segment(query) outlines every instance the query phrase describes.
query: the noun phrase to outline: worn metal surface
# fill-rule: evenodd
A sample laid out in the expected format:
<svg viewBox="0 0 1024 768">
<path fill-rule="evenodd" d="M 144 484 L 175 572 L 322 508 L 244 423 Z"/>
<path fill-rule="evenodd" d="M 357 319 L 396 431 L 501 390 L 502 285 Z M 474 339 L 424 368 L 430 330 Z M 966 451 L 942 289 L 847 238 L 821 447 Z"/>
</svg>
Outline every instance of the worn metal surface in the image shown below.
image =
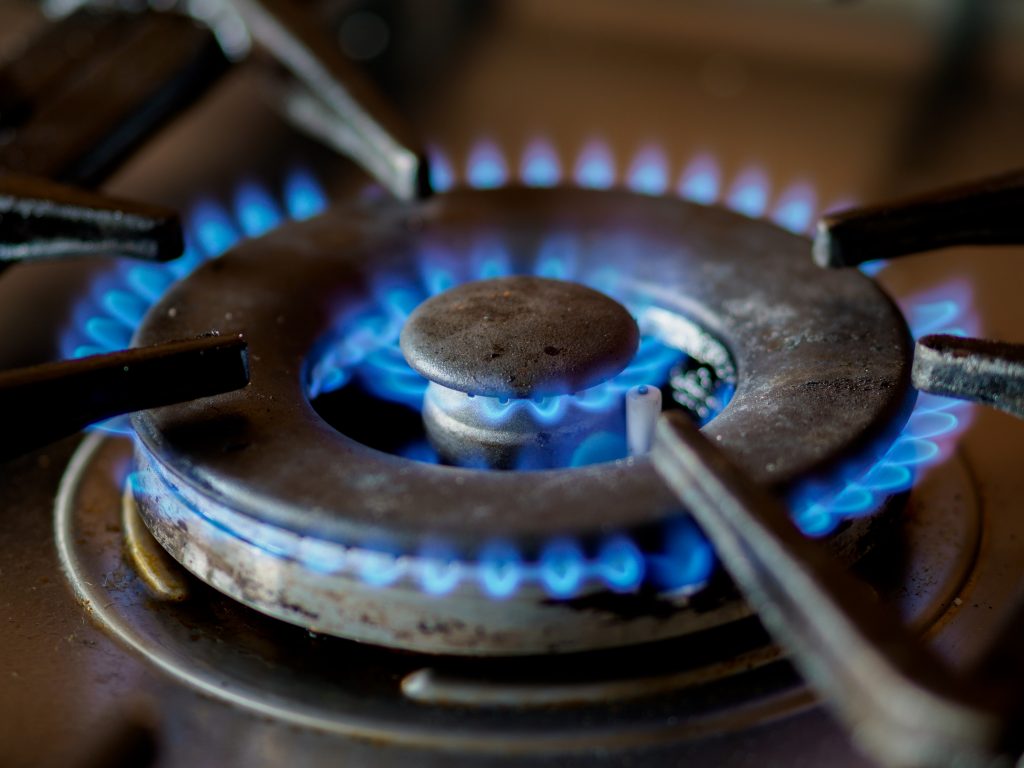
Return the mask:
<svg viewBox="0 0 1024 768">
<path fill-rule="evenodd" d="M 1020 216 L 1024 206 L 1024 171 L 1006 174 L 897 201 L 825 215 L 819 223 L 814 245 L 814 259 L 820 266 L 835 267 L 854 266 L 871 260 L 892 258 L 950 246 L 1014 244 L 1024 243 L 1024 219 Z"/>
<path fill-rule="evenodd" d="M 160 765 L 209 764 L 211 752 L 228 764 L 275 764 L 262 752 L 273 743 L 273 757 L 301 755 L 308 765 L 336 764 L 339 756 L 363 755 L 355 744 L 364 743 L 366 765 L 540 765 L 563 766 L 616 764 L 632 759 L 644 765 L 749 765 L 750 755 L 810 767 L 823 755 L 857 764 L 840 729 L 819 711 L 805 711 L 812 702 L 785 664 L 776 663 L 762 629 L 751 619 L 676 640 L 631 649 L 548 658 L 455 659 L 394 652 L 317 635 L 261 616 L 190 578 L 190 598 L 180 603 L 155 602 L 123 556 L 117 506 L 130 445 L 126 439 L 94 435 L 83 445 L 64 480 L 53 520 L 61 562 L 79 598 L 108 637 L 86 627 L 98 639 L 55 656 L 51 665 L 63 691 L 60 703 L 117 701 L 128 693 L 158 696 Z M 862 564 L 875 588 L 921 630 L 948 620 L 952 601 L 976 563 L 970 556 L 960 569 L 936 580 L 951 559 L 934 537 L 977 538 L 981 519 L 962 471 L 954 463 L 936 488 L 925 487 L 922 507 L 902 516 L 886 551 Z M 26 653 L 51 654 L 50 643 L 19 647 L 11 634 L 0 637 L 10 665 Z M 474 687 L 484 692 L 448 707 L 428 698 Z M 138 680 L 136 657 L 167 681 Z M 0 690 L 18 695 L 30 682 L 0 678 Z M 953 621 L 972 628 L 988 613 L 965 611 Z M 81 622 L 80 606 L 64 595 L 68 621 Z M 92 689 L 78 684 L 83 669 L 93 669 L 99 677 Z M 417 692 L 402 681 L 422 679 L 429 668 L 432 682 Z M 29 727 L 34 735 L 48 724 L 52 706 Z M 17 552 L 2 550 L 0 562 L 6 569 L 17 560 Z M 191 734 L 183 726 L 193 717 L 209 726 Z M 123 675 L 103 674 L 108 663 L 121 663 Z M 224 732 L 238 733 L 238 744 L 224 745 Z M 114 641 L 126 644 L 134 654 L 118 653 Z M 22 533 L 29 515 L 19 515 L 17 535 Z M 13 475 L 0 474 L 0 495 Z"/>
<path fill-rule="evenodd" d="M 377 92 L 375 87 L 345 59 L 332 40 L 306 11 L 288 0 L 231 0 L 255 41 L 300 82 L 302 88 L 291 90 L 285 98 L 285 113 L 296 126 L 349 156 L 400 199 L 411 199 L 429 194 L 429 170 L 425 149 L 405 120 Z"/>
<path fill-rule="evenodd" d="M 797 530 L 783 505 L 745 477 L 683 417 L 669 413 L 660 419 L 652 458 L 657 468 L 709 535 L 725 565 L 774 637 L 793 654 L 793 662 L 847 724 L 854 739 L 888 766 L 1009 766 L 1015 764 L 1021 748 L 1020 723 L 1012 712 L 999 709 L 999 698 L 955 677 L 871 596 L 870 592 Z"/>
<path fill-rule="evenodd" d="M 122 497 L 121 517 L 120 522 L 124 538 L 123 544 L 125 558 L 156 599 L 178 601 L 184 600 L 188 594 L 188 581 L 185 573 L 177 562 L 157 543 L 140 518 L 134 493 L 130 484 L 126 482 Z"/>
<path fill-rule="evenodd" d="M 407 461 L 367 449 L 323 423 L 306 401 L 302 369 L 308 351 L 339 314 L 362 299 L 376 275 L 416 275 L 424 252 L 434 246 L 456 250 L 475 238 L 503 236 L 515 271 L 531 264 L 536 245 L 551 232 L 578 232 L 581 269 L 614 268 L 620 271 L 619 288 L 698 321 L 729 346 L 741 375 L 731 405 L 705 430 L 753 478 L 785 493 L 804 481 L 824 482 L 872 463 L 899 429 L 914 396 L 909 386 L 909 335 L 899 311 L 870 280 L 852 272 L 822 272 L 806 258 L 807 240 L 728 212 L 672 201 L 608 192 L 512 189 L 449 194 L 413 207 L 391 204 L 342 208 L 244 244 L 174 287 L 143 323 L 137 340 L 148 344 L 201 329 L 233 333 L 245 328 L 252 347 L 252 384 L 248 392 L 217 398 L 216 407 L 182 405 L 140 415 L 135 421 L 142 443 L 158 462 L 182 482 L 266 524 L 351 545 L 386 542 L 404 552 L 414 552 L 424 540 L 439 537 L 450 543 L 453 553 L 474 555 L 490 537 L 504 537 L 526 549 L 557 534 L 587 538 L 662 521 L 678 512 L 678 504 L 644 457 L 570 470 L 512 473 L 477 471 Z"/>
<path fill-rule="evenodd" d="M 147 455 L 137 451 L 134 463 L 138 473 L 134 489 L 140 514 L 156 540 L 195 576 L 249 607 L 314 632 L 422 653 L 480 657 L 564 654 L 585 650 L 620 647 L 694 633 L 743 618 L 749 611 L 729 590 L 720 588 L 692 603 L 687 597 L 643 592 L 616 596 L 598 585 L 586 585 L 573 600 L 554 600 L 537 584 L 521 584 L 514 595 L 501 601 L 479 588 L 479 579 L 468 576 L 478 563 L 455 561 L 446 566 L 463 574 L 462 582 L 442 595 L 425 594 L 420 574 L 440 565 L 429 557 L 410 552 L 397 559 L 377 549 L 343 547 L 309 534 L 300 538 L 279 528 L 253 523 L 180 485 L 162 482 Z M 366 579 L 363 574 L 381 574 L 381 582 Z M 852 546 L 847 556 L 852 560 L 860 551 Z M 310 555 L 316 558 L 314 568 L 305 560 Z"/>
<path fill-rule="evenodd" d="M 601 749 L 617 751 L 640 748 L 646 744 L 686 742 L 746 727 L 751 723 L 798 711 L 812 702 L 786 665 L 732 663 L 732 656 L 765 648 L 766 638 L 754 619 L 683 639 L 647 645 L 644 654 L 631 649 L 557 657 L 461 659 L 403 653 L 324 636 L 260 615 L 190 578 L 190 597 L 181 603 L 154 602 L 123 558 L 116 504 L 131 446 L 126 439 L 94 435 L 83 444 L 62 483 L 54 517 L 58 551 L 73 587 L 99 624 L 178 682 L 262 717 L 330 734 L 445 751 L 459 750 L 482 760 L 509 752 L 523 759 L 548 754 L 571 755 Z M 579 695 L 570 706 L 554 709 L 522 703 L 510 709 L 481 700 L 470 707 L 447 708 L 413 700 L 402 691 L 402 679 L 428 665 L 446 674 L 503 684 L 515 679 L 537 692 L 548 686 L 575 686 L 578 693 L 603 683 L 611 694 L 623 690 L 610 701 Z M 752 697 L 743 676 L 748 672 L 760 683 L 759 694 Z M 646 689 L 638 694 L 622 685 L 629 680 Z M 492 601 L 494 613 L 515 609 Z M 349 610 L 373 610 L 349 602 Z M 102 573 L 119 573 L 116 583 Z"/>
<path fill-rule="evenodd" d="M 21 260 L 97 255 L 121 256 L 165 262 L 180 255 L 185 247 L 178 213 L 168 208 L 112 198 L 100 194 L 58 184 L 36 177 L 0 173 L 0 263 Z"/>
<path fill-rule="evenodd" d="M 476 676 L 472 670 L 428 666 L 417 669 L 402 678 L 401 689 L 404 696 L 418 703 L 437 706 L 494 707 L 515 709 L 596 705 L 635 700 L 672 693 L 743 674 L 780 661 L 784 657 L 778 647 L 770 643 L 761 644 L 753 643 L 750 650 L 730 646 L 728 629 L 719 638 L 722 644 L 706 658 L 699 658 L 691 647 L 686 670 L 672 671 L 662 654 L 683 649 L 652 646 L 640 650 L 640 655 L 651 655 L 658 660 L 645 670 L 643 664 L 620 677 L 609 677 L 598 671 L 574 680 L 561 679 L 552 674 L 542 682 L 529 660 L 526 664 L 510 662 L 500 675 Z M 749 634 L 761 641 L 761 628 L 750 621 Z M 594 663 L 614 660 L 596 657 Z M 654 672 L 658 662 L 665 668 Z"/>
<path fill-rule="evenodd" d="M 166 13 L 137 14 L 84 10 L 52 24 L 25 53 L 22 62 L 13 62 L 6 71 L 15 93 L 15 126 L 0 138 L 0 169 L 90 185 L 102 179 L 145 139 L 200 96 L 226 68 L 227 63 L 212 33 L 186 18 Z"/>
<path fill-rule="evenodd" d="M 912 373 L 914 386 L 923 391 L 939 395 L 978 402 L 998 409 L 1024 419 L 1024 345 L 945 335 L 932 335 L 921 338 L 916 345 Z"/>
<path fill-rule="evenodd" d="M 139 512 L 159 543 L 201 580 L 263 613 L 317 632 L 405 650 L 463 656 L 522 656 L 619 647 L 695 633 L 744 618 L 750 611 L 725 581 L 719 579 L 693 596 L 645 589 L 625 594 L 612 594 L 602 584 L 586 583 L 572 599 L 553 599 L 536 583 L 522 583 L 513 595 L 500 600 L 480 588 L 480 563 L 469 560 L 440 561 L 428 551 L 394 556 L 378 549 L 339 545 L 314 535 L 299 536 L 281 528 L 252 520 L 163 475 L 145 451 L 136 451 L 134 491 Z M 854 520 L 829 539 L 828 546 L 839 563 L 853 564 L 886 538 L 903 505 L 896 501 L 869 519 Z M 461 573 L 462 581 L 443 594 L 424 593 L 423 573 Z"/>
<path fill-rule="evenodd" d="M 209 396 L 244 387 L 248 381 L 247 344 L 240 336 L 209 336 L 185 341 L 174 341 L 107 354 L 46 364 L 0 373 L 0 419 L 4 426 L 0 447 L 0 457 L 6 458 L 30 451 L 56 439 L 70 435 L 93 423 L 138 410 Z"/>
<path fill-rule="evenodd" d="M 571 394 L 609 379 L 628 365 L 639 343 L 638 325 L 623 306 L 606 295 L 580 284 L 525 275 L 464 283 L 423 302 L 409 317 L 401 333 L 401 349 L 408 363 L 425 378 L 459 392 L 492 397 L 525 398 Z"/>
<path fill-rule="evenodd" d="M 239 600 L 296 623 L 375 642 L 441 652 L 487 654 L 557 651 L 625 644 L 645 636 L 671 636 L 716 619 L 680 612 L 661 596 L 648 603 L 631 598 L 625 618 L 616 599 L 592 613 L 594 599 L 575 606 L 546 600 L 537 584 L 496 606 L 477 580 L 466 578 L 454 592 L 424 601 L 417 578 L 419 553 L 440 546 L 463 567 L 478 568 L 482 550 L 493 541 L 507 542 L 529 559 L 554 537 L 568 536 L 588 549 L 613 532 L 641 532 L 681 514 L 678 503 L 644 456 L 574 469 L 513 473 L 463 469 L 409 461 L 368 449 L 323 423 L 304 398 L 304 357 L 340 314 L 361 302 L 377 279 L 418 273 L 423 252 L 449 251 L 501 231 L 515 271 L 528 268 L 538 244 L 553 231 L 579 232 L 579 270 L 619 268 L 618 290 L 662 307 L 667 318 L 697 317 L 731 348 L 741 375 L 733 403 L 706 429 L 759 480 L 789 491 L 805 480 L 820 481 L 871 463 L 901 424 L 914 395 L 908 386 L 907 333 L 901 315 L 873 283 L 857 273 L 821 272 L 805 258 L 806 240 L 732 214 L 673 201 L 604 192 L 513 190 L 448 194 L 413 208 L 392 204 L 344 208 L 240 246 L 174 288 L 144 321 L 137 338 L 147 343 L 192 327 L 249 330 L 253 363 L 252 389 L 207 403 L 145 412 L 134 420 L 140 439 L 141 512 L 158 539 L 181 562 Z M 384 587 L 355 583 L 363 559 L 390 574 Z M 374 601 L 368 620 L 338 602 L 341 595 Z M 323 567 L 323 552 L 345 557 L 345 569 Z M 754 288 L 745 277 L 755 268 L 766 277 Z M 306 551 L 317 551 L 318 568 L 306 566 Z M 670 620 L 652 619 L 668 607 Z"/>
</svg>

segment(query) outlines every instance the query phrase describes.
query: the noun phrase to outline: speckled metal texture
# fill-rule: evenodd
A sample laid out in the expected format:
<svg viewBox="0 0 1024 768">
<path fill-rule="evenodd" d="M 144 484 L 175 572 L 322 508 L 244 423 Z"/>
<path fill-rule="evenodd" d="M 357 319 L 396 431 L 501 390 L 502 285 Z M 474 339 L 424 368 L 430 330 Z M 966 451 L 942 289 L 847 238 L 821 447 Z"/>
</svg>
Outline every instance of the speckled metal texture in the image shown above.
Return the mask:
<svg viewBox="0 0 1024 768">
<path fill-rule="evenodd" d="M 615 269 L 619 290 L 693 319 L 728 344 L 739 371 L 736 393 L 728 408 L 704 430 L 753 479 L 786 493 L 866 467 L 900 429 L 914 397 L 909 386 L 910 337 L 900 311 L 872 281 L 856 272 L 819 270 L 811 260 L 808 240 L 724 210 L 616 192 L 511 189 L 449 193 L 418 205 L 380 203 L 341 208 L 243 244 L 173 288 L 144 321 L 135 341 L 149 343 L 208 332 L 246 332 L 250 345 L 252 385 L 245 392 L 143 413 L 134 422 L 144 448 L 177 479 L 253 518 L 302 535 L 412 551 L 426 540 L 441 538 L 457 553 L 475 554 L 484 540 L 501 536 L 525 550 L 556 535 L 588 537 L 655 524 L 680 511 L 646 459 L 637 458 L 567 470 L 498 472 L 429 465 L 382 454 L 355 442 L 322 421 L 305 398 L 304 365 L 312 345 L 344 310 L 364 299 L 381 274 L 414 275 L 431 248 L 457 252 L 479 238 L 500 238 L 515 265 L 531 258 L 545 237 L 570 231 L 577 240 L 581 270 Z"/>
<path fill-rule="evenodd" d="M 642 765 L 722 765 L 707 754 L 709 736 L 723 735 L 728 746 L 745 731 L 760 738 L 777 737 L 778 719 L 809 703 L 806 695 L 777 697 L 795 682 L 752 618 L 682 639 L 614 652 L 519 659 L 454 659 L 401 653 L 317 635 L 259 615 L 187 576 L 189 598 L 181 602 L 156 600 L 125 558 L 118 520 L 120 481 L 131 448 L 127 441 L 94 435 L 81 447 L 65 477 L 53 520 L 23 502 L 27 495 L 6 472 L 0 479 L 0 499 L 15 495 L 15 532 L 43 530 L 28 542 L 59 562 L 21 568 L 29 553 L 14 545 L 0 552 L 6 571 L 50 580 L 16 596 L 14 606 L 30 605 L 62 632 L 61 643 L 41 643 L 30 627 L 0 636 L 0 645 L 20 670 L 28 658 L 44 663 L 40 674 L 4 677 L 8 703 L 57 700 L 57 707 L 9 708 L 7 715 L 32 735 L 57 726 L 81 728 L 97 713 L 151 694 L 164 703 L 170 687 L 183 712 L 202 720 L 197 701 L 219 702 L 221 708 L 196 736 L 206 745 L 232 723 L 255 717 L 257 732 L 282 728 L 280 751 L 295 754 L 295 734 L 326 733 L 334 740 L 324 745 L 323 764 L 335 764 L 348 736 L 374 744 L 403 745 L 445 757 L 452 766 L 456 749 L 472 766 L 493 765 L 498 756 L 514 755 L 508 766 L 535 765 L 527 759 L 548 757 L 545 766 L 577 765 L 570 753 L 587 765 L 615 764 L 622 752 L 667 745 L 687 752 L 662 761 L 641 759 Z M 986 605 L 957 611 L 951 602 L 972 570 L 983 517 L 963 465 L 954 461 L 945 473 L 933 475 L 877 551 L 857 568 L 916 628 L 940 628 L 948 648 L 959 648 L 964 636 L 994 617 Z M 798 744 L 840 735 L 834 721 L 821 717 L 802 723 Z M 192 741 L 171 730 L 160 737 L 167 765 L 206 765 L 171 758 Z M 1018 514 L 994 520 L 1003 546 L 1017 540 Z M 985 568 L 982 584 L 988 594 L 1010 595 L 1013 585 Z M 87 605 L 98 628 L 81 622 L 80 603 Z M 62 565 L 74 590 L 51 574 Z M 428 765 L 421 754 L 394 765 Z M 40 471 L 36 456 L 20 465 Z M 82 673 L 97 670 L 120 669 L 120 674 Z M 367 765 L 393 765 L 375 756 Z M 145 675 L 137 668 L 144 663 L 154 672 Z M 58 546 L 48 541 L 56 527 Z M 117 641 L 136 651 L 124 654 Z M 168 717 L 161 728 L 174 728 Z"/>
<path fill-rule="evenodd" d="M 578 283 L 523 275 L 471 282 L 457 286 L 422 303 L 409 318 L 401 334 L 401 348 L 409 364 L 424 377 L 448 388 L 474 395 L 521 398 L 569 394 L 591 387 L 619 373 L 631 361 L 639 342 L 639 328 L 626 309 L 606 295 Z"/>
<path fill-rule="evenodd" d="M 922 391 L 979 402 L 1024 419 L 1024 345 L 944 335 L 934 335 L 921 338 L 916 345 L 913 369 L 914 385 Z"/>
</svg>

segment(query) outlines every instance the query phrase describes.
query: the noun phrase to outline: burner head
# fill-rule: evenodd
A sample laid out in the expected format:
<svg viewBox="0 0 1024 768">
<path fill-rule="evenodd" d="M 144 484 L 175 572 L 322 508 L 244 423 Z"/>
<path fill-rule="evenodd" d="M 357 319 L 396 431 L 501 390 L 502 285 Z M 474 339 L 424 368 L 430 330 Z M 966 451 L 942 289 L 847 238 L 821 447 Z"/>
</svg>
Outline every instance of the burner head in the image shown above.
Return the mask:
<svg viewBox="0 0 1024 768">
<path fill-rule="evenodd" d="M 462 284 L 428 300 L 412 313 L 401 335 L 401 348 L 409 364 L 426 378 L 446 388 L 469 394 L 496 397 L 525 398 L 570 394 L 605 381 L 624 369 L 636 353 L 640 333 L 636 323 L 625 308 L 604 294 L 580 284 L 532 276 L 511 276 Z"/>
<path fill-rule="evenodd" d="M 545 417 L 540 409 L 509 407 L 508 398 L 544 404 L 551 398 L 565 397 L 590 388 L 620 373 L 635 356 L 641 335 L 637 323 L 622 305 L 600 292 L 577 283 L 532 276 L 512 276 L 465 283 L 429 299 L 412 313 L 401 333 L 401 349 L 410 366 L 430 381 L 424 400 L 423 422 L 431 442 L 441 458 L 449 464 L 509 469 L 519 467 L 554 467 L 592 434 L 616 428 L 621 416 L 614 407 L 602 410 L 560 409 L 561 418 Z"/>
</svg>

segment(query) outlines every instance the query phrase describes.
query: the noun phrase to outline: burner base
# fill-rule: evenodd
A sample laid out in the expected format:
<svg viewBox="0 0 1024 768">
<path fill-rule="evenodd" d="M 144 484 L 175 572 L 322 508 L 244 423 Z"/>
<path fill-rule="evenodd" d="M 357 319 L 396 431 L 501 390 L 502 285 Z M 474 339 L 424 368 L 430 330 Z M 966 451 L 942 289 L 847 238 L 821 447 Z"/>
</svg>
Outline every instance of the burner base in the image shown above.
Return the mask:
<svg viewBox="0 0 1024 768">
<path fill-rule="evenodd" d="M 752 618 L 682 638 L 629 649 L 543 658 L 459 659 L 400 653 L 318 635 L 260 615 L 188 577 L 188 598 L 180 602 L 156 600 L 125 558 L 119 508 L 132 445 L 126 440 L 96 434 L 84 441 L 64 477 L 55 512 L 58 553 L 77 595 L 104 629 L 182 684 L 262 716 L 320 731 L 427 749 L 458 749 L 479 755 L 577 753 L 595 750 L 653 748 L 740 731 L 808 708 L 813 699 Z M 957 461 L 926 483 L 923 508 L 912 501 L 903 525 L 883 551 L 867 556 L 860 567 L 885 599 L 894 599 L 908 620 L 926 633 L 957 619 L 948 615 L 952 602 L 971 574 L 983 523 L 966 470 Z"/>
</svg>

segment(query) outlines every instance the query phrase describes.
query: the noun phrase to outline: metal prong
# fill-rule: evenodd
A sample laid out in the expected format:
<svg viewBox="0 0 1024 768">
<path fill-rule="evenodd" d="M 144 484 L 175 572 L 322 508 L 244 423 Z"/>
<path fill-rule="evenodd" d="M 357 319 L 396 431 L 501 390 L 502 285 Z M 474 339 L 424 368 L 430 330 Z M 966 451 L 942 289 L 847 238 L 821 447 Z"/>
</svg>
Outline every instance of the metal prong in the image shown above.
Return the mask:
<svg viewBox="0 0 1024 768">
<path fill-rule="evenodd" d="M 33 177 L 3 173 L 0 177 L 0 262 L 94 255 L 122 256 L 157 261 L 168 261 L 180 255 L 185 247 L 178 213 L 171 209 L 110 198 L 103 195 Z"/>
<path fill-rule="evenodd" d="M 0 459 L 6 459 L 34 449 L 100 421 L 123 414 L 219 394 L 244 387 L 249 379 L 246 341 L 240 336 L 210 336 L 47 364 L 0 373 L 0 423 L 4 424 L 0 444 Z"/>
<path fill-rule="evenodd" d="M 344 58 L 329 39 L 312 22 L 305 10 L 289 0 L 231 0 L 248 28 L 253 39 L 300 82 L 304 90 L 298 93 L 292 92 L 285 100 L 285 113 L 297 126 L 349 156 L 400 199 L 412 199 L 430 194 L 426 154 L 411 128 L 364 77 Z"/>
<path fill-rule="evenodd" d="M 920 391 L 985 404 L 1024 419 L 1024 345 L 946 335 L 929 335 L 917 341 L 912 372 L 913 383 Z"/>
<path fill-rule="evenodd" d="M 1024 170 L 881 205 L 853 209 L 824 216 L 819 222 L 813 248 L 814 261 L 822 267 L 853 267 L 868 261 L 893 258 L 950 246 L 967 245 L 1001 245 L 1024 244 Z"/>
<path fill-rule="evenodd" d="M 708 535 L 725 566 L 772 635 L 792 654 L 793 662 L 847 724 L 854 738 L 884 764 L 905 766 L 992 766 L 1015 752 L 1012 720 L 977 692 L 959 683 L 898 620 L 819 546 L 799 533 L 782 504 L 736 469 L 680 412 L 669 412 L 660 417 L 652 458 L 657 470 Z"/>
</svg>

